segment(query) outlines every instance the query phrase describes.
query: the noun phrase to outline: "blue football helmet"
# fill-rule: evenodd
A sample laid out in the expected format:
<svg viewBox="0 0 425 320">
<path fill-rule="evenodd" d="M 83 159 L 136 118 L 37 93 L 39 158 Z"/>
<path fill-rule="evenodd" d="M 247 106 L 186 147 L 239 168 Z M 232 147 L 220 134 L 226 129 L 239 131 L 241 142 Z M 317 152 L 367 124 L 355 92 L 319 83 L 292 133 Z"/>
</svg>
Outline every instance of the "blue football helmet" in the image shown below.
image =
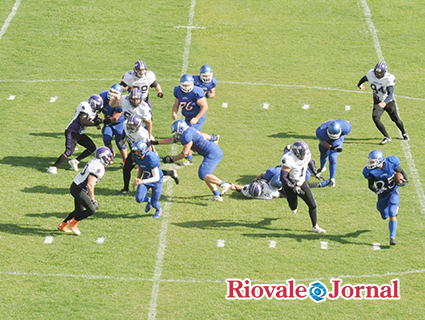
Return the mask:
<svg viewBox="0 0 425 320">
<path fill-rule="evenodd" d="M 141 90 L 137 88 L 133 88 L 130 92 L 129 97 L 129 101 L 133 108 L 135 108 L 141 103 L 142 99 L 142 94 Z M 140 100 L 139 103 L 136 103 L 135 99 L 139 99 Z"/>
<path fill-rule="evenodd" d="M 88 102 L 90 105 L 93 111 L 93 112 L 97 112 L 101 110 L 103 107 L 103 99 L 98 95 L 93 95 L 89 98 Z"/>
<path fill-rule="evenodd" d="M 111 151 L 108 147 L 102 146 L 96 150 L 95 157 L 96 159 L 100 160 L 102 164 L 106 166 L 112 164 L 114 159 L 113 160 L 113 155 Z"/>
<path fill-rule="evenodd" d="M 256 181 L 252 181 L 248 188 L 248 190 L 249 194 L 253 197 L 257 197 L 261 194 L 263 190 L 263 186 L 260 182 Z"/>
<path fill-rule="evenodd" d="M 171 131 L 174 135 L 177 140 L 180 140 L 183 132 L 188 128 L 189 128 L 188 124 L 183 120 L 176 120 L 171 126 Z"/>
<path fill-rule="evenodd" d="M 123 88 L 118 84 L 113 84 L 108 91 L 107 95 L 107 99 L 110 100 L 112 99 L 113 95 L 121 96 L 122 92 L 123 92 Z"/>
<path fill-rule="evenodd" d="M 142 77 L 146 74 L 147 70 L 146 64 L 142 61 L 140 60 L 134 63 L 134 67 L 133 69 L 137 77 L 141 78 Z"/>
<path fill-rule="evenodd" d="M 384 161 L 385 160 L 383 152 L 379 150 L 374 150 L 369 153 L 367 163 L 367 168 L 370 169 L 374 169 L 379 167 Z"/>
<path fill-rule="evenodd" d="M 337 121 L 333 121 L 328 125 L 327 132 L 328 137 L 333 140 L 336 140 L 340 138 L 342 130 L 340 125 Z"/>
<path fill-rule="evenodd" d="M 294 143 L 292 147 L 292 151 L 298 159 L 302 160 L 306 157 L 305 156 L 309 151 L 309 147 L 307 143 L 303 141 L 298 141 Z"/>
<path fill-rule="evenodd" d="M 185 93 L 188 93 L 192 91 L 194 86 L 194 80 L 191 74 L 185 74 L 181 76 L 180 82 L 180 86 L 181 90 Z"/>
<path fill-rule="evenodd" d="M 131 149 L 133 153 L 137 159 L 141 159 L 144 155 L 145 156 L 148 151 L 148 148 L 146 143 L 142 141 L 137 141 L 132 145 L 132 149 Z"/>
<path fill-rule="evenodd" d="M 208 65 L 203 65 L 200 69 L 200 78 L 202 82 L 207 83 L 211 82 L 213 77 L 213 73 L 212 68 Z"/>
<path fill-rule="evenodd" d="M 387 66 L 385 62 L 380 62 L 378 63 L 377 63 L 374 69 L 374 73 L 377 78 L 381 78 L 385 76 L 385 74 L 387 71 Z"/>
<path fill-rule="evenodd" d="M 270 179 L 270 184 L 273 188 L 278 189 L 278 190 L 282 188 L 282 183 L 280 179 L 280 174 L 278 174 L 274 176 Z"/>
<path fill-rule="evenodd" d="M 137 132 L 140 127 L 142 124 L 142 120 L 140 116 L 136 114 L 133 114 L 128 118 L 127 123 L 127 130 L 132 133 Z"/>
</svg>

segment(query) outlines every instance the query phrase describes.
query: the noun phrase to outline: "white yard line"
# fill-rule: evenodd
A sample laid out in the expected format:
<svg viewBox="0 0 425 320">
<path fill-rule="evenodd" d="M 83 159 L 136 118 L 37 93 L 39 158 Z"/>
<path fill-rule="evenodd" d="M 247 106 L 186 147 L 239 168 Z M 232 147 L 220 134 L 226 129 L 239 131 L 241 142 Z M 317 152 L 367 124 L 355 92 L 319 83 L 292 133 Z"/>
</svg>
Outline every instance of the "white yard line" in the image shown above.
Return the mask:
<svg viewBox="0 0 425 320">
<path fill-rule="evenodd" d="M 13 18 L 16 14 L 19 7 L 21 3 L 21 0 L 16 0 L 16 1 L 12 10 L 12 11 L 6 20 L 2 27 L 0 31 L 0 41 L 6 32 Z"/>
<path fill-rule="evenodd" d="M 422 214 L 425 215 L 425 196 L 424 192 L 419 176 L 418 171 L 416 168 L 414 160 L 410 150 L 409 142 L 402 140 L 401 142 L 401 146 L 404 152 L 404 155 L 407 161 L 409 167 L 410 179 L 414 184 L 415 189 L 418 196 L 421 208 Z M 379 41 L 376 30 L 371 18 L 371 13 L 366 0 L 362 0 L 360 1 L 362 8 L 363 6 L 364 14 L 369 30 L 371 33 L 373 38 L 375 50 L 378 57 L 380 61 L 385 61 L 384 57 L 382 53 Z"/>
</svg>

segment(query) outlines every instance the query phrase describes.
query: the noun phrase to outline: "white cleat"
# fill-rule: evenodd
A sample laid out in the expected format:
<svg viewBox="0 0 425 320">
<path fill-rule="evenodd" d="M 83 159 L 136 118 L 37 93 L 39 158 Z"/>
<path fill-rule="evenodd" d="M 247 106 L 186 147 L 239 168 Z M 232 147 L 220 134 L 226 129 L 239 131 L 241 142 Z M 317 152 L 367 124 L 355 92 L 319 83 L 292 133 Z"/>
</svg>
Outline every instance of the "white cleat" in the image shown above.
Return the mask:
<svg viewBox="0 0 425 320">
<path fill-rule="evenodd" d="M 231 184 L 229 183 L 224 183 L 221 188 L 221 196 L 228 192 L 231 188 Z"/>
<path fill-rule="evenodd" d="M 334 179 L 330 179 L 330 182 L 328 186 L 331 187 L 335 187 L 336 183 L 335 179 L 333 178 Z"/>
<path fill-rule="evenodd" d="M 72 159 L 68 161 L 69 164 L 74 171 L 79 172 L 78 165 L 80 163 L 79 161 L 75 159 Z"/>
<path fill-rule="evenodd" d="M 57 174 L 57 167 L 53 166 L 52 166 L 48 168 L 47 173 L 52 174 Z"/>
<path fill-rule="evenodd" d="M 290 210 L 295 214 L 297 214 L 297 209 L 293 209 L 295 210 Z"/>
<path fill-rule="evenodd" d="M 218 201 L 222 202 L 223 200 L 224 199 L 220 196 L 215 195 L 209 200 L 212 201 Z"/>
<path fill-rule="evenodd" d="M 316 224 L 312 229 L 313 232 L 320 233 L 326 233 L 326 230 L 325 230 L 321 228 Z"/>
</svg>

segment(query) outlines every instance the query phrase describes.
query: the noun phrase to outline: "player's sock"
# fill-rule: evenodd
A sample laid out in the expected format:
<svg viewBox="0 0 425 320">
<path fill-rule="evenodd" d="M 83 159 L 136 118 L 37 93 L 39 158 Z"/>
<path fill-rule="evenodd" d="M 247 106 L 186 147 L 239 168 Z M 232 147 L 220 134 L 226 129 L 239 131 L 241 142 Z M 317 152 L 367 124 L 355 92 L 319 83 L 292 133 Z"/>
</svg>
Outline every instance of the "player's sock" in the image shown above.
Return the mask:
<svg viewBox="0 0 425 320">
<path fill-rule="evenodd" d="M 213 194 L 216 196 L 220 196 L 220 191 L 219 193 L 218 189 L 214 191 L 213 190 Z"/>
<path fill-rule="evenodd" d="M 398 222 L 397 220 L 395 221 L 390 220 L 389 223 L 390 238 L 395 238 L 396 236 L 396 231 Z"/>
</svg>

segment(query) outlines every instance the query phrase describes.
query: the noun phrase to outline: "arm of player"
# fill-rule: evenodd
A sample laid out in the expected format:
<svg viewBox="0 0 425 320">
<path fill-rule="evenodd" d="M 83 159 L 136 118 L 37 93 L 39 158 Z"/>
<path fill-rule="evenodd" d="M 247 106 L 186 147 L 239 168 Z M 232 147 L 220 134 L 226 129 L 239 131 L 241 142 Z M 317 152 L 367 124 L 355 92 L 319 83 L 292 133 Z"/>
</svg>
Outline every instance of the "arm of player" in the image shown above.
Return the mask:
<svg viewBox="0 0 425 320">
<path fill-rule="evenodd" d="M 363 84 L 363 83 L 368 81 L 367 77 L 365 76 L 361 78 L 357 85 L 357 87 L 361 90 L 365 90 L 365 88 Z"/>
<path fill-rule="evenodd" d="M 197 103 L 201 108 L 199 112 L 195 117 L 190 120 L 190 123 L 193 125 L 197 123 L 201 117 L 205 115 L 208 109 L 208 105 L 207 101 L 205 97 L 202 98 L 197 100 Z"/>
<path fill-rule="evenodd" d="M 177 120 L 177 116 L 179 104 L 179 100 L 176 98 L 173 105 L 172 110 L 172 118 L 173 120 Z"/>
<path fill-rule="evenodd" d="M 150 139 L 152 139 L 152 131 L 153 125 L 152 118 L 149 118 L 151 119 L 145 121 L 146 125 L 146 130 L 148 131 Z"/>
<path fill-rule="evenodd" d="M 210 96 L 205 95 L 207 96 L 207 98 L 211 99 L 215 97 L 216 93 L 216 92 L 215 88 L 213 88 L 208 92 L 206 93 Z"/>
<path fill-rule="evenodd" d="M 182 152 L 173 158 L 174 163 L 175 162 L 180 160 L 186 157 L 190 152 L 191 148 L 193 144 L 193 143 L 191 140 L 190 142 L 184 145 L 183 148 Z"/>
<path fill-rule="evenodd" d="M 97 178 L 95 175 L 91 174 L 88 177 L 87 185 L 87 189 L 89 197 L 90 197 L 91 201 L 94 201 L 95 199 L 95 193 L 94 195 L 96 180 L 97 182 Z"/>
</svg>

